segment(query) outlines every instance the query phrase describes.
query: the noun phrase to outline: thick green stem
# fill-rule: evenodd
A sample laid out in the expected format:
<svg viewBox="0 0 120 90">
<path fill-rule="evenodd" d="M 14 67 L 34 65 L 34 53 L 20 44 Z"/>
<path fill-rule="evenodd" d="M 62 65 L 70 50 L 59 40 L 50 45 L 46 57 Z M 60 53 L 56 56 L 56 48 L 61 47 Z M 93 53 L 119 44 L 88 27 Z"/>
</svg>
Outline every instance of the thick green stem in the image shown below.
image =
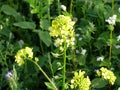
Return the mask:
<svg viewBox="0 0 120 90">
<path fill-rule="evenodd" d="M 58 0 L 57 3 L 58 7 L 57 5 L 58 11 L 58 15 L 60 15 L 60 0 Z"/>
<path fill-rule="evenodd" d="M 64 44 L 64 50 L 63 63 L 63 86 L 62 90 L 65 90 L 65 85 L 66 73 L 66 51 L 67 47 L 66 46 L 66 41 Z"/>
<path fill-rule="evenodd" d="M 53 86 L 54 88 L 54 90 L 58 90 L 56 86 L 51 80 L 41 67 L 38 65 L 39 64 L 32 60 L 28 60 L 34 63 L 39 69 L 48 80 Z"/>
<path fill-rule="evenodd" d="M 70 15 L 72 15 L 72 4 L 73 0 L 71 0 L 70 5 Z"/>
</svg>

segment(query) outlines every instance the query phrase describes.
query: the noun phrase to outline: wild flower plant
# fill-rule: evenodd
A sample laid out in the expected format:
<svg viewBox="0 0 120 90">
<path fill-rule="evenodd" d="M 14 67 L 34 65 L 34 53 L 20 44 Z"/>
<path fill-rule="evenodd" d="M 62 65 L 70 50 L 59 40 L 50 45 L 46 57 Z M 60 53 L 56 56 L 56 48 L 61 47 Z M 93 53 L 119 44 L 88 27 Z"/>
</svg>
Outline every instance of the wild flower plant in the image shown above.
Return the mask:
<svg viewBox="0 0 120 90">
<path fill-rule="evenodd" d="M 34 60 L 33 56 L 33 53 L 32 48 L 28 47 L 26 47 L 18 51 L 16 55 L 15 56 L 15 60 L 18 64 L 18 66 L 20 66 L 24 64 L 26 59 L 27 60 L 28 60 L 34 63 L 38 68 L 44 75 L 52 85 L 54 90 L 58 90 L 54 83 L 48 76 L 40 66 L 37 62 L 38 62 L 38 58 L 36 56 L 34 61 L 33 58 Z M 12 75 L 10 73 L 7 75 Z"/>
<path fill-rule="evenodd" d="M 116 16 L 114 13 L 114 15 L 110 17 L 106 20 L 104 21 L 108 22 L 109 26 L 108 24 L 108 28 L 110 31 L 110 36 L 109 47 L 110 45 L 109 52 L 109 60 L 111 60 L 112 56 L 112 52 L 113 40 L 112 42 L 113 34 L 114 26 L 116 23 L 117 14 Z"/>
<path fill-rule="evenodd" d="M 74 49 L 75 41 L 75 34 L 73 26 L 74 26 L 75 22 L 73 21 L 72 20 L 70 16 L 59 15 L 59 16 L 55 18 L 52 22 L 52 24 L 50 28 L 50 36 L 53 37 L 54 37 L 55 41 L 54 45 L 60 49 L 60 52 L 61 50 L 64 54 L 63 63 L 63 85 L 62 90 L 65 90 L 65 86 L 66 72 L 66 52 L 67 48 L 72 47 L 70 48 Z"/>
<path fill-rule="evenodd" d="M 8 81 L 9 85 L 11 89 L 12 90 L 21 90 L 20 87 L 19 82 L 18 84 L 18 79 L 16 70 L 14 66 L 13 67 L 13 71 L 8 71 L 5 76 L 7 81 Z"/>
</svg>

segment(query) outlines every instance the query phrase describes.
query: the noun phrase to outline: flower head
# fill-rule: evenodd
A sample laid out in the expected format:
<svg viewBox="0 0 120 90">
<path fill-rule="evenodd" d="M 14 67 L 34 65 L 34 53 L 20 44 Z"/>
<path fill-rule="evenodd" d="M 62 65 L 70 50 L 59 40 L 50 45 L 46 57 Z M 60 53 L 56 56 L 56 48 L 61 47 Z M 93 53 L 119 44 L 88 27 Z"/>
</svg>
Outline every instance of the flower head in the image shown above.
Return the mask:
<svg viewBox="0 0 120 90">
<path fill-rule="evenodd" d="M 24 64 L 24 60 L 27 59 L 32 59 L 33 57 L 33 53 L 31 48 L 27 47 L 26 47 L 23 49 L 19 50 L 15 56 L 15 60 L 18 64 L 20 66 Z"/>
<path fill-rule="evenodd" d="M 81 54 L 84 55 L 86 54 L 87 50 L 86 49 L 82 49 Z"/>
<path fill-rule="evenodd" d="M 52 22 L 52 26 L 50 28 L 50 36 L 55 38 L 55 43 L 54 44 L 55 46 L 61 48 L 59 49 L 63 50 L 63 46 L 64 42 L 66 43 L 67 47 L 74 46 L 75 44 L 75 33 L 73 27 L 75 23 L 74 20 L 73 22 L 69 16 L 59 15 L 59 16 L 55 18 Z"/>
<path fill-rule="evenodd" d="M 12 77 L 13 73 L 9 71 L 8 71 L 6 75 L 7 80 L 8 79 Z"/>
<path fill-rule="evenodd" d="M 108 80 L 111 85 L 113 85 L 115 83 L 116 77 L 112 71 L 107 69 L 108 68 L 101 67 L 99 73 L 101 73 L 102 78 L 105 78 L 103 79 Z"/>
<path fill-rule="evenodd" d="M 113 15 L 113 16 L 108 18 L 106 21 L 107 22 L 109 23 L 107 24 L 114 25 L 115 25 L 117 15 Z"/>
<path fill-rule="evenodd" d="M 80 70 L 79 72 L 75 72 L 74 75 L 73 79 L 71 81 L 71 86 L 70 84 L 71 88 L 72 89 L 77 88 L 78 86 L 79 90 L 89 90 L 90 84 L 91 84 L 90 80 L 88 76 L 86 77 L 84 76 L 85 72 L 86 71 L 82 71 Z"/>
<path fill-rule="evenodd" d="M 103 61 L 104 60 L 104 56 L 99 56 L 101 57 L 97 57 L 97 61 Z"/>
<path fill-rule="evenodd" d="M 65 5 L 61 5 L 61 9 L 65 11 L 66 11 L 66 6 Z"/>
</svg>

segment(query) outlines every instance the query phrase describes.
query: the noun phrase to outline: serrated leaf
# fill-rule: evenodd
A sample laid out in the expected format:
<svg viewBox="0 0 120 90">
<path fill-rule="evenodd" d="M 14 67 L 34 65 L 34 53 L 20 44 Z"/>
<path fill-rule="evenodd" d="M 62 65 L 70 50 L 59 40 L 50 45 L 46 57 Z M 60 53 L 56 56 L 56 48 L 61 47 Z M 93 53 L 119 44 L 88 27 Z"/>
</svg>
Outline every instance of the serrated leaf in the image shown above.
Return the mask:
<svg viewBox="0 0 120 90">
<path fill-rule="evenodd" d="M 35 23 L 31 22 L 24 21 L 22 22 L 17 22 L 12 25 L 19 27 L 23 29 L 35 29 L 36 26 Z"/>
<path fill-rule="evenodd" d="M 46 45 L 49 47 L 51 43 L 52 43 L 51 38 L 48 32 L 46 31 L 39 31 L 38 33 L 40 38 L 45 44 Z"/>
<path fill-rule="evenodd" d="M 11 7 L 8 5 L 3 5 L 1 8 L 1 12 L 2 10 L 5 14 L 14 16 L 14 17 L 18 14 L 15 9 Z"/>
<path fill-rule="evenodd" d="M 105 87 L 108 83 L 108 82 L 101 78 L 96 78 L 92 80 L 92 87 L 95 88 L 101 88 Z"/>
</svg>

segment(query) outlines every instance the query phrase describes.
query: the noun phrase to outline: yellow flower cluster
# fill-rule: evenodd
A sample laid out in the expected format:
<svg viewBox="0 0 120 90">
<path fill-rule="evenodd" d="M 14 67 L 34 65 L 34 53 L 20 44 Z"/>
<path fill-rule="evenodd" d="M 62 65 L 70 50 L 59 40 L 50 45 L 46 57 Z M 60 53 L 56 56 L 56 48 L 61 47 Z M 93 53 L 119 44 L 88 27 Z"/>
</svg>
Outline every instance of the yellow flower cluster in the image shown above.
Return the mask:
<svg viewBox="0 0 120 90">
<path fill-rule="evenodd" d="M 116 78 L 116 77 L 113 72 L 107 69 L 108 68 L 101 67 L 99 72 L 98 72 L 100 76 L 102 76 L 106 81 L 107 79 L 112 86 L 115 82 Z"/>
<path fill-rule="evenodd" d="M 70 84 L 72 90 L 73 89 L 78 87 L 78 90 L 89 90 L 91 82 L 90 81 L 89 77 L 87 76 L 86 78 L 84 77 L 85 71 L 81 71 L 83 72 L 80 71 L 79 72 L 75 72 L 74 75 L 73 79 L 71 81 L 71 86 Z"/>
<path fill-rule="evenodd" d="M 26 47 L 23 49 L 19 50 L 15 56 L 15 60 L 18 64 L 20 66 L 24 64 L 24 59 L 32 59 L 33 57 L 33 53 L 31 48 L 27 47 Z"/>
<path fill-rule="evenodd" d="M 63 43 L 66 43 L 67 47 L 74 46 L 75 42 L 75 35 L 73 27 L 75 23 L 74 20 L 73 22 L 69 16 L 59 15 L 59 16 L 55 18 L 52 22 L 52 26 L 50 28 L 50 36 L 55 37 L 56 37 L 55 41 L 55 45 L 56 47 L 60 47 L 62 51 L 63 48 L 62 47 Z"/>
</svg>

